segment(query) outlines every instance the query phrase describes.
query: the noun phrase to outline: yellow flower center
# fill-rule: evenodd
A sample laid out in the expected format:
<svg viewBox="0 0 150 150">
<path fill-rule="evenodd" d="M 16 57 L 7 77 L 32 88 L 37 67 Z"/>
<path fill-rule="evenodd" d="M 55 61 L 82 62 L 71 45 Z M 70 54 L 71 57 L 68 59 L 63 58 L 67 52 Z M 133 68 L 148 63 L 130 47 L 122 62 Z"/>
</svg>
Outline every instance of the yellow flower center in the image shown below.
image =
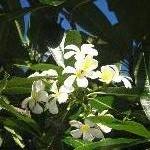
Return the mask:
<svg viewBox="0 0 150 150">
<path fill-rule="evenodd" d="M 83 70 L 77 70 L 75 74 L 76 74 L 76 77 L 81 78 L 83 78 L 85 75 L 85 71 Z"/>
<path fill-rule="evenodd" d="M 103 71 L 102 72 L 100 76 L 100 77 L 102 81 L 107 83 L 108 84 L 112 81 L 115 74 L 113 70 L 107 69 Z"/>
<path fill-rule="evenodd" d="M 91 68 L 91 66 L 95 65 L 92 63 L 94 63 L 92 58 L 91 60 L 91 57 L 86 57 L 84 62 L 82 66 L 82 67 L 83 70 L 87 70 Z"/>
<path fill-rule="evenodd" d="M 38 97 L 38 92 L 36 92 L 32 91 L 31 94 L 32 99 L 36 102 Z"/>
<path fill-rule="evenodd" d="M 55 94 L 55 97 L 59 98 L 58 97 L 60 96 L 60 92 L 58 90 Z"/>
<path fill-rule="evenodd" d="M 89 132 L 90 128 L 90 126 L 86 124 L 84 125 L 82 125 L 80 129 L 80 130 L 82 133 L 86 133 Z"/>
</svg>

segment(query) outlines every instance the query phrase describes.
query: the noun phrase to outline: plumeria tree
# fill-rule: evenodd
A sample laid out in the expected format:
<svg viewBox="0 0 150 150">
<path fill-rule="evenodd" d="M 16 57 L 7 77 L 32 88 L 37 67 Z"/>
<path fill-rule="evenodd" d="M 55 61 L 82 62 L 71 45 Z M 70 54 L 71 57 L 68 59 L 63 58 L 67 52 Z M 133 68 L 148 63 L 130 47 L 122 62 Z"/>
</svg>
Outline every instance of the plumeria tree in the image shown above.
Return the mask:
<svg viewBox="0 0 150 150">
<path fill-rule="evenodd" d="M 57 150 L 85 150 L 97 150 L 101 149 L 112 150 L 146 149 L 150 147 L 150 137 L 149 122 L 150 118 L 149 103 L 150 96 L 149 75 L 149 56 L 146 51 L 136 52 L 135 49 L 141 44 L 134 40 L 132 49 L 134 56 L 131 61 L 130 51 L 127 55 L 119 56 L 119 50 L 112 54 L 113 43 L 119 48 L 125 49 L 120 43 L 120 37 L 117 37 L 119 45 L 117 45 L 115 39 L 114 33 L 107 35 L 111 37 L 108 41 L 103 41 L 98 33 L 101 29 L 94 27 L 92 29 L 85 19 L 85 14 L 81 15 L 82 17 L 78 19 L 79 13 L 83 8 L 90 9 L 92 14 L 97 10 L 91 1 L 74 2 L 57 0 L 51 0 L 27 1 L 20 0 L 18 3 L 10 0 L 7 2 L 4 1 L 0 2 L 0 9 L 2 9 L 2 31 L 0 25 L 0 34 L 6 27 L 15 29 L 16 38 L 13 46 L 12 40 L 10 45 L 17 50 L 22 48 L 24 56 L 13 55 L 4 57 L 7 52 L 5 49 L 10 47 L 6 43 L 2 43 L 3 55 L 4 60 L 0 69 L 0 114 L 1 118 L 0 137 L 0 145 L 2 149 Z M 61 30 L 54 19 L 62 10 L 65 16 L 74 28 L 66 31 Z M 111 54 L 113 58 L 108 55 L 103 56 L 103 49 Z M 30 16 L 35 13 L 39 17 L 38 21 Z M 102 31 L 107 33 L 107 25 L 105 24 Z M 80 27 L 84 27 L 82 32 L 78 30 L 77 22 Z M 6 21 L 10 21 L 12 24 L 6 26 Z M 23 7 L 16 12 L 14 8 Z M 51 15 L 50 21 L 45 19 Z M 95 13 L 96 17 L 99 14 L 101 19 L 101 14 Z M 99 24 L 99 19 L 94 21 Z M 114 37 L 110 43 L 109 40 Z M 33 3 L 33 7 L 29 5 Z M 38 27 L 34 27 L 35 23 Z M 34 20 L 32 25 L 32 19 Z"/>
</svg>

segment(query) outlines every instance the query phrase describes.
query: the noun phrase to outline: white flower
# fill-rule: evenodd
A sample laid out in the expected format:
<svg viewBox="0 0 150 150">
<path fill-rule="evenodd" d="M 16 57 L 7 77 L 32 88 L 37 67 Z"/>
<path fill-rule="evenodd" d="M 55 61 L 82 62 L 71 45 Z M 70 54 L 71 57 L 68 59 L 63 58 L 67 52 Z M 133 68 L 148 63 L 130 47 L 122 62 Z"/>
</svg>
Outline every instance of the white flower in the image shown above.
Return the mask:
<svg viewBox="0 0 150 150">
<path fill-rule="evenodd" d="M 65 53 L 64 56 L 65 59 L 69 59 L 70 57 L 75 56 L 75 59 L 83 59 L 81 58 L 85 56 L 83 55 L 87 55 L 85 54 L 92 56 L 97 56 L 98 54 L 97 50 L 93 48 L 95 46 L 91 44 L 83 44 L 81 47 L 81 51 L 77 46 L 73 45 L 68 45 L 64 48 L 67 49 L 71 49 L 71 51 Z"/>
<path fill-rule="evenodd" d="M 48 77 L 57 77 L 58 75 L 57 71 L 53 69 L 48 69 L 50 70 L 43 71 L 42 73 L 36 72 L 30 75 L 28 78 L 35 77 L 39 77 L 43 76 Z"/>
<path fill-rule="evenodd" d="M 103 134 L 100 129 L 95 126 L 95 124 L 88 120 L 85 120 L 84 124 L 83 124 L 80 122 L 75 120 L 71 120 L 73 121 L 70 121 L 70 125 L 73 127 L 76 127 L 77 129 L 71 131 L 71 135 L 75 138 L 81 138 L 82 134 L 83 136 L 83 140 L 90 141 L 94 140 L 94 138 L 103 138 Z"/>
<path fill-rule="evenodd" d="M 114 65 L 105 65 L 107 66 L 102 66 L 101 69 L 101 71 L 97 71 L 98 75 L 100 81 L 105 82 L 107 84 L 108 84 L 113 81 L 114 77 L 115 79 L 117 75 L 118 77 L 119 73 L 118 68 Z"/>
<path fill-rule="evenodd" d="M 98 75 L 100 81 L 107 83 L 105 84 L 110 84 L 112 82 L 117 82 L 115 83 L 123 82 L 124 86 L 127 88 L 132 88 L 132 86 L 130 82 L 131 80 L 132 82 L 132 78 L 131 78 L 127 76 L 125 76 L 119 75 L 119 71 L 117 67 L 114 65 L 106 65 L 101 67 L 101 71 L 97 71 L 97 75 Z"/>
<path fill-rule="evenodd" d="M 63 67 L 64 68 L 65 67 L 64 62 L 64 46 L 66 37 L 66 33 L 65 32 L 61 42 L 59 46 L 55 48 L 49 47 L 48 48 L 54 59 L 58 65 L 59 66 Z"/>
<path fill-rule="evenodd" d="M 127 76 L 119 75 L 119 76 L 113 79 L 113 81 L 117 83 L 122 82 L 123 82 L 124 86 L 127 88 L 132 88 L 131 81 L 132 83 L 132 78 Z"/>
<path fill-rule="evenodd" d="M 52 85 L 51 90 L 49 91 L 54 92 L 50 95 L 49 96 L 50 100 L 46 103 L 46 109 L 48 109 L 50 113 L 55 114 L 56 114 L 58 113 L 57 100 L 59 104 L 64 103 L 67 101 L 68 97 L 68 93 L 73 91 L 70 91 L 72 90 L 66 88 L 65 86 L 61 86 L 59 90 L 57 86 L 57 81 L 55 81 Z"/>
<path fill-rule="evenodd" d="M 25 99 L 22 103 L 22 108 L 27 109 L 29 106 L 29 108 L 33 113 L 37 114 L 41 114 L 43 112 L 43 108 L 41 107 L 39 103 L 43 103 L 44 101 L 44 103 L 48 101 L 48 93 L 44 90 L 45 88 L 45 86 L 43 82 L 41 81 L 43 80 L 37 80 L 39 81 L 34 81 L 32 85 L 32 89 L 31 96 Z"/>
<path fill-rule="evenodd" d="M 75 68 L 70 66 L 68 66 L 63 70 L 63 74 L 65 73 L 69 73 L 74 74 L 70 76 L 64 81 L 64 85 L 71 87 L 75 80 L 77 81 L 78 88 L 79 87 L 86 87 L 88 86 L 88 82 L 87 78 L 95 79 L 97 76 L 96 77 L 96 72 L 94 71 L 92 71 L 98 67 L 98 61 L 94 59 L 93 58 L 92 56 L 88 55 L 83 59 L 81 61 L 81 59 L 76 61 L 75 64 Z"/>
</svg>

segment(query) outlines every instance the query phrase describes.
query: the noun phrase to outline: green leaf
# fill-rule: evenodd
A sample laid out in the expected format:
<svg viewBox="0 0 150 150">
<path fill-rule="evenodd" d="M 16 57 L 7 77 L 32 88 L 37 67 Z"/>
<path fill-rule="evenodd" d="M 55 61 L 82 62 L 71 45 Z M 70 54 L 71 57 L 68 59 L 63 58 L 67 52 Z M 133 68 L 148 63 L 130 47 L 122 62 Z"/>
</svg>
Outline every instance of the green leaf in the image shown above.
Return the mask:
<svg viewBox="0 0 150 150">
<path fill-rule="evenodd" d="M 32 84 L 33 82 L 39 79 L 43 79 L 45 77 L 41 77 L 25 78 L 15 77 L 7 81 L 7 86 L 5 86 L 5 90 L 4 88 L 2 92 L 4 94 L 8 94 L 12 95 L 15 94 L 13 95 L 20 94 L 29 94 L 31 92 Z M 5 80 L 2 80 L 0 81 L 3 85 L 5 81 Z"/>
<path fill-rule="evenodd" d="M 79 139 L 75 139 L 71 137 L 66 137 L 63 141 L 67 144 L 75 148 L 80 146 L 84 146 L 85 142 L 83 140 Z"/>
<path fill-rule="evenodd" d="M 56 70 L 58 73 L 62 71 L 63 68 L 52 64 L 39 63 L 41 64 L 34 64 L 30 66 L 30 69 L 37 71 L 43 71 L 47 70 L 52 69 Z"/>
<path fill-rule="evenodd" d="M 2 92 L 2 93 L 7 94 L 27 94 L 31 92 L 31 89 L 33 81 L 37 80 L 37 78 L 24 78 L 16 77 L 12 79 L 7 81 L 7 85 L 3 91 Z M 2 80 L 1 79 L 1 83 L 3 83 L 6 81 Z"/>
<path fill-rule="evenodd" d="M 41 3 L 50 5 L 55 6 L 57 6 L 63 4 L 65 0 L 39 0 Z"/>
<path fill-rule="evenodd" d="M 88 102 L 92 105 L 91 106 L 99 110 L 100 111 L 102 111 L 106 109 L 114 109 L 112 106 L 114 102 L 114 97 L 112 96 L 101 96 L 97 97 L 93 99 L 92 99 Z"/>
<path fill-rule="evenodd" d="M 133 102 L 136 98 L 140 96 L 140 89 L 136 88 L 128 89 L 124 87 L 111 87 L 103 88 L 105 87 L 100 87 L 98 90 L 92 93 L 88 94 L 88 97 L 91 97 L 93 95 L 105 95 L 112 96 L 127 97 L 132 98 Z"/>
<path fill-rule="evenodd" d="M 4 128 L 10 133 L 12 134 L 13 138 L 17 145 L 18 145 L 22 148 L 26 147 L 25 146 L 22 141 L 23 141 L 22 137 L 17 133 L 16 134 L 15 130 L 12 129 L 6 126 Z"/>
<path fill-rule="evenodd" d="M 68 30 L 65 41 L 65 45 L 73 44 L 77 46 L 81 46 L 82 40 L 81 34 L 77 31 L 75 30 L 70 30 L 69 32 Z"/>
<path fill-rule="evenodd" d="M 0 97 L 0 106 L 5 109 L 9 112 L 12 113 L 16 118 L 17 116 L 17 119 L 24 121 L 31 129 L 32 127 L 32 129 L 36 134 L 40 134 L 40 129 L 37 123 L 32 119 L 28 116 L 23 114 L 22 114 L 15 109 L 12 105 L 8 104 L 5 102 L 5 98 L 1 96 Z"/>
<path fill-rule="evenodd" d="M 2 124 L 5 126 L 6 126 L 15 130 L 18 131 L 18 132 L 24 134 L 22 133 L 26 133 L 31 134 L 36 136 L 35 131 L 33 131 L 33 129 L 27 124 L 25 122 L 14 117 L 12 117 L 7 119 L 5 118 Z"/>
<path fill-rule="evenodd" d="M 88 119 L 95 123 L 101 123 L 113 129 L 118 130 L 126 131 L 132 133 L 146 138 L 150 138 L 150 131 L 147 130 L 142 124 L 132 121 L 122 121 L 109 116 L 99 116 L 97 117 L 88 117 Z"/>
<path fill-rule="evenodd" d="M 120 138 L 113 139 L 109 138 L 103 139 L 101 141 L 95 142 L 87 142 L 79 139 L 75 139 L 70 137 L 68 137 L 64 139 L 64 142 L 69 145 L 73 147 L 74 148 L 76 149 L 74 150 L 93 150 L 97 148 L 99 148 L 99 150 L 101 149 L 102 150 L 105 148 L 109 148 L 110 149 L 114 148 L 118 148 L 122 146 L 123 148 L 123 144 L 125 146 L 127 144 L 135 145 L 142 142 L 146 142 L 138 139 L 134 139 Z"/>
</svg>

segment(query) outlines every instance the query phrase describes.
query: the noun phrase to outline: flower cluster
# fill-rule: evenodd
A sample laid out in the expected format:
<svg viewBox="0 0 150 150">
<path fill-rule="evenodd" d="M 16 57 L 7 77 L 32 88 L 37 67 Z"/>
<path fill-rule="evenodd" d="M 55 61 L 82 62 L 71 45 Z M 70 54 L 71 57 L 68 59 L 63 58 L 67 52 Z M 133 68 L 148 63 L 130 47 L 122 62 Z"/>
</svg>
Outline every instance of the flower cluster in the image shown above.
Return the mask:
<svg viewBox="0 0 150 150">
<path fill-rule="evenodd" d="M 49 93 L 45 90 L 45 86 L 44 81 L 40 80 L 38 80 L 33 82 L 32 87 L 31 96 L 25 99 L 22 103 L 22 108 L 28 110 L 28 108 L 33 112 L 31 113 L 40 114 L 45 110 L 49 110 L 49 112 L 53 114 L 57 114 L 58 112 L 57 101 L 59 104 L 64 103 L 67 101 L 69 93 L 71 92 L 71 90 L 64 86 L 58 87 L 57 84 L 58 81 L 56 80 L 53 81 L 51 87 L 49 91 Z M 43 76 L 49 77 L 54 76 L 58 76 L 58 73 L 54 70 L 51 69 L 47 71 L 43 71 L 41 74 L 37 72 L 33 74 L 30 76 L 28 77 Z"/>
<path fill-rule="evenodd" d="M 68 59 L 74 55 L 75 61 L 74 67 L 70 66 L 65 67 L 63 73 L 72 74 L 65 80 L 64 84 L 68 86 L 68 85 L 72 86 L 75 81 L 77 82 L 77 86 L 86 88 L 88 85 L 88 78 L 93 79 L 99 79 L 99 81 L 109 84 L 112 82 L 119 83 L 119 82 L 123 82 L 124 86 L 127 88 L 131 88 L 132 86 L 130 81 L 132 81 L 132 79 L 130 77 L 121 75 L 119 73 L 119 69 L 115 66 L 117 65 L 106 65 L 101 67 L 100 71 L 98 70 L 94 70 L 98 68 L 98 61 L 94 59 L 94 56 L 97 56 L 98 54 L 97 50 L 93 48 L 95 46 L 91 44 L 83 44 L 81 47 L 81 51 L 78 47 L 74 45 L 69 45 L 64 48 L 67 49 L 71 49 L 70 51 L 64 54 L 64 58 L 67 59 Z"/>
<path fill-rule="evenodd" d="M 46 90 L 44 82 L 46 80 L 41 79 L 33 82 L 32 87 L 31 96 L 25 99 L 22 103 L 22 108 L 29 109 L 33 112 L 31 113 L 40 114 L 43 112 L 48 110 L 52 114 L 58 114 L 58 104 L 66 103 L 69 98 L 70 94 L 74 91 L 76 87 L 87 88 L 89 83 L 89 79 L 97 79 L 101 82 L 108 84 L 115 82 L 115 83 L 122 82 L 126 88 L 132 88 L 130 81 L 133 80 L 129 77 L 120 75 L 118 68 L 114 65 L 108 65 L 102 66 L 98 71 L 98 61 L 94 57 L 98 55 L 98 50 L 94 49 L 94 45 L 90 44 L 83 44 L 80 49 L 74 45 L 68 45 L 63 49 L 68 51 L 64 55 L 64 59 L 69 59 L 73 58 L 75 62 L 73 66 L 69 66 L 63 67 L 62 75 L 64 76 L 64 82 L 60 85 L 59 81 L 57 80 L 58 74 L 55 70 L 51 69 L 41 73 L 37 72 L 29 76 L 29 78 L 38 76 L 39 77 L 44 77 L 48 78 L 53 77 L 50 87 Z M 70 121 L 70 125 L 78 129 L 71 131 L 71 135 L 76 138 L 80 138 L 82 135 L 84 140 L 92 141 L 95 138 L 104 138 L 103 133 L 109 133 L 112 129 L 100 123 L 95 124 L 90 121 L 85 119 L 84 123 L 74 120 Z M 111 115 L 107 114 L 107 110 L 98 115 Z"/>
</svg>

